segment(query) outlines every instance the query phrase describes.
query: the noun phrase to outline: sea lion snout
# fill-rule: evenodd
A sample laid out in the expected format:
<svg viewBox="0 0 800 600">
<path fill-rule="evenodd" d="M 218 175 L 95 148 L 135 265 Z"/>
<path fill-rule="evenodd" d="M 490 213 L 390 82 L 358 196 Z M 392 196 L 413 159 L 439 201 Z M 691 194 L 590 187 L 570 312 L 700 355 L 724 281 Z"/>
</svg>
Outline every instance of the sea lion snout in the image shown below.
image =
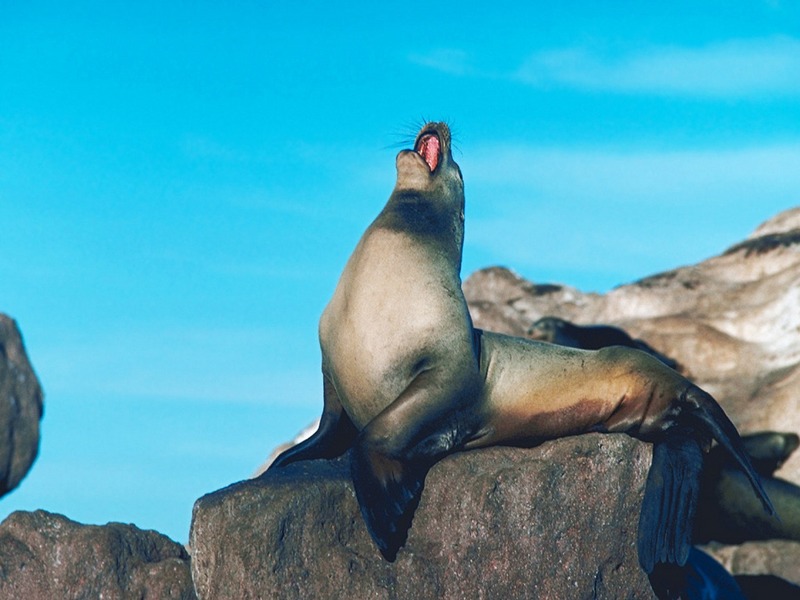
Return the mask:
<svg viewBox="0 0 800 600">
<path fill-rule="evenodd" d="M 419 153 L 414 150 L 404 150 L 397 154 L 396 162 L 397 172 L 397 189 L 425 189 L 429 185 L 432 174 L 426 161 Z"/>
</svg>

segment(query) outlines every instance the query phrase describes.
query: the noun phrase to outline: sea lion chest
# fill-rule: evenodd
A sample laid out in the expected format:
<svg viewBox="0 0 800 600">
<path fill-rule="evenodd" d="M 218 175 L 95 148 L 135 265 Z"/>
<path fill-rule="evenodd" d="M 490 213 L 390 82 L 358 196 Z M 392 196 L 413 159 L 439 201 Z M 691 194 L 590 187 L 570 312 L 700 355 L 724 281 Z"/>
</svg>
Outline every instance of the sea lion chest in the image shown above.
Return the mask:
<svg viewBox="0 0 800 600">
<path fill-rule="evenodd" d="M 344 408 L 357 427 L 361 428 L 396 398 L 422 370 L 446 365 L 448 351 L 458 351 L 468 338 L 469 318 L 456 269 L 436 246 L 402 231 L 373 227 L 367 230 L 347 264 L 331 300 L 322 315 L 319 329 L 324 369 L 333 382 Z"/>
</svg>

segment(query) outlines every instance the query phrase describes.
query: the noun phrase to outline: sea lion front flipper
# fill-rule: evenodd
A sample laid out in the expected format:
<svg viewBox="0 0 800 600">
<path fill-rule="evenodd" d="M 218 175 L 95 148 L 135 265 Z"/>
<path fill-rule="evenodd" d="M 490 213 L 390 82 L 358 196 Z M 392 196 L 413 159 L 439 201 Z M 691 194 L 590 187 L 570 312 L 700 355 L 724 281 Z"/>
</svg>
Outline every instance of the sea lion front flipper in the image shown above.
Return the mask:
<svg viewBox="0 0 800 600">
<path fill-rule="evenodd" d="M 274 460 L 269 469 L 278 468 L 297 461 L 325 458 L 330 459 L 341 455 L 351 446 L 357 435 L 357 430 L 348 416 L 343 409 L 341 402 L 334 386 L 327 375 L 323 375 L 324 408 L 317 431 L 307 439 L 285 450 Z"/>
<path fill-rule="evenodd" d="M 639 522 L 638 541 L 638 551 L 640 564 L 645 571 L 658 579 L 664 568 L 671 569 L 685 564 L 691 545 L 692 524 L 696 512 L 703 458 L 703 451 L 697 432 L 687 427 L 675 426 L 665 432 L 664 438 L 654 443 L 652 463 L 648 474 Z"/>
<path fill-rule="evenodd" d="M 369 448 L 367 444 L 357 443 L 351 456 L 351 470 L 354 487 L 361 511 L 369 532 L 384 558 L 390 562 L 395 560 L 398 550 L 405 542 L 413 516 L 420 499 L 424 480 L 430 465 L 420 462 L 405 462 L 387 457 Z"/>
<path fill-rule="evenodd" d="M 468 395 L 442 391 L 460 389 L 447 378 L 452 374 L 440 369 L 431 369 L 419 374 L 396 400 L 375 417 L 360 433 L 351 455 L 351 471 L 354 488 L 368 531 L 386 559 L 393 562 L 399 549 L 405 542 L 414 512 L 420 500 L 426 474 L 435 461 L 458 445 L 468 433 L 463 424 L 456 425 L 457 405 Z"/>
</svg>

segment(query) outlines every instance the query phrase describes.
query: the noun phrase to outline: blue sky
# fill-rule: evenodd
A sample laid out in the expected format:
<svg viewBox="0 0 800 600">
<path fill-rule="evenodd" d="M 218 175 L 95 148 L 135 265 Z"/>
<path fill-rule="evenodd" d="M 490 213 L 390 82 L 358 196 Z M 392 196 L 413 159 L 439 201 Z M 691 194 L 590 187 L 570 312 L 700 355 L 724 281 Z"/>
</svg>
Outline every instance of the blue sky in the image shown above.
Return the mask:
<svg viewBox="0 0 800 600">
<path fill-rule="evenodd" d="M 16 509 L 45 508 L 84 522 L 129 521 L 186 541 L 192 503 L 198 496 L 248 476 L 276 444 L 292 436 L 322 410 L 316 322 L 358 237 L 386 201 L 394 182 L 394 156 L 425 118 L 451 121 L 466 182 L 467 218 L 463 276 L 481 267 L 502 264 L 537 282 L 559 282 L 599 291 L 721 252 L 768 218 L 800 201 L 800 6 L 783 1 L 642 3 L 616 2 L 405 4 L 393 7 L 273 2 L 191 3 L 0 3 L 0 310 L 17 318 L 46 394 L 40 458 L 19 490 L 0 501 L 0 518 Z"/>
</svg>

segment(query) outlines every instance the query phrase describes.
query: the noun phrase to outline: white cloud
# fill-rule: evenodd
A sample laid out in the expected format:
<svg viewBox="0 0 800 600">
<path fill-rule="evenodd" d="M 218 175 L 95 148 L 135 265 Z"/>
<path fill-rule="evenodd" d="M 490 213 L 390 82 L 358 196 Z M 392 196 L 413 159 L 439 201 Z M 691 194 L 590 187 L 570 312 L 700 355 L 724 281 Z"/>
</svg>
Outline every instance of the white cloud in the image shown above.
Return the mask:
<svg viewBox="0 0 800 600">
<path fill-rule="evenodd" d="M 462 50 L 454 49 L 437 49 L 427 54 L 412 54 L 409 58 L 411 62 L 443 72 L 450 74 L 460 76 L 477 74 L 470 63 L 468 54 Z"/>
<path fill-rule="evenodd" d="M 764 39 L 728 41 L 697 48 L 673 47 L 654 47 L 618 57 L 605 57 L 583 49 L 572 49 L 542 52 L 529 58 L 514 76 L 524 82 L 536 86 L 561 85 L 589 90 L 695 96 L 737 96 L 765 94 L 800 94 L 800 41 L 784 36 Z"/>
<path fill-rule="evenodd" d="M 411 57 L 414 62 L 449 74 L 461 76 L 504 77 L 538 88 L 570 88 L 589 91 L 696 97 L 741 97 L 765 95 L 800 95 L 800 40 L 784 36 L 731 40 L 695 47 L 671 46 L 652 46 L 621 53 L 604 52 L 594 48 L 578 47 L 542 50 L 527 58 L 517 70 L 511 73 L 490 75 L 472 68 L 466 53 L 456 50 L 438 50 L 424 56 Z"/>
</svg>

